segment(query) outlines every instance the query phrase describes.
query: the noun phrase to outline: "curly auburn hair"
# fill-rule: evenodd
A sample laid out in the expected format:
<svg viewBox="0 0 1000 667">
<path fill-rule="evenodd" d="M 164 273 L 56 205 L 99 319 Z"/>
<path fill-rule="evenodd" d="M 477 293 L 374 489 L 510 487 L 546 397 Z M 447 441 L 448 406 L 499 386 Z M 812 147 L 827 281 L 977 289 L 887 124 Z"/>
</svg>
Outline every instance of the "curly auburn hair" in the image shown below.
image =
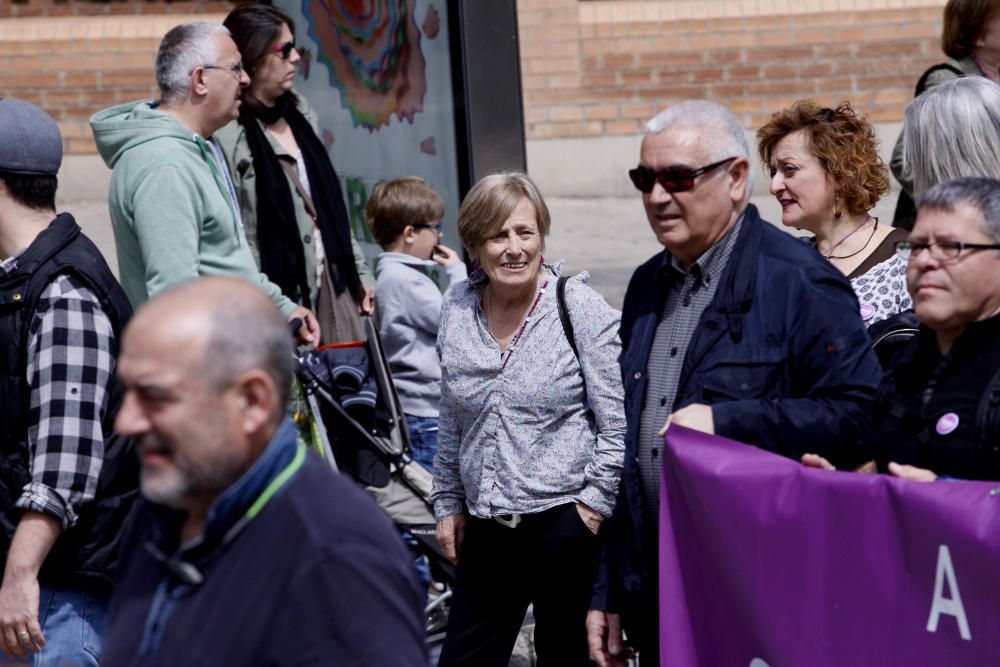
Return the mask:
<svg viewBox="0 0 1000 667">
<path fill-rule="evenodd" d="M 769 122 L 757 131 L 758 153 L 766 168 L 770 169 L 771 159 L 778 144 L 783 138 L 795 132 L 803 131 L 810 151 L 838 184 L 840 197 L 844 210 L 851 215 L 859 215 L 872 209 L 880 198 L 890 190 L 890 184 L 887 167 L 878 155 L 876 135 L 873 126 L 863 117 L 858 115 L 848 102 L 844 102 L 834 109 L 821 107 L 811 100 L 798 100 L 792 107 L 774 113 Z"/>
</svg>

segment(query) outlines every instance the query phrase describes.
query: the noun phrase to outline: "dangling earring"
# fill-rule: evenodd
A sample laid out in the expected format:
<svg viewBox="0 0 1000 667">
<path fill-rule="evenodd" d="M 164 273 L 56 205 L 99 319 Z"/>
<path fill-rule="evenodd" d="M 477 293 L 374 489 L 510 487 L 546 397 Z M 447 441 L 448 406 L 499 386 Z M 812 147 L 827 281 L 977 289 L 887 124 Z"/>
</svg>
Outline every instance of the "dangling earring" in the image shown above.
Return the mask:
<svg viewBox="0 0 1000 667">
<path fill-rule="evenodd" d="M 834 218 L 839 220 L 842 216 L 842 212 L 840 208 L 840 196 L 838 191 L 835 195 L 834 210 Z"/>
</svg>

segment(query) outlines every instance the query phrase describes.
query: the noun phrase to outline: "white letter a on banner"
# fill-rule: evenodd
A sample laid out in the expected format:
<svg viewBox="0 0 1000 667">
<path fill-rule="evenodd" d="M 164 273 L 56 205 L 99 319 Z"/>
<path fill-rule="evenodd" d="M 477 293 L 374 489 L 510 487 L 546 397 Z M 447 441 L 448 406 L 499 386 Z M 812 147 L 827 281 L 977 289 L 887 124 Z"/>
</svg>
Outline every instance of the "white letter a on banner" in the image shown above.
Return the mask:
<svg viewBox="0 0 1000 667">
<path fill-rule="evenodd" d="M 960 635 L 963 640 L 971 640 L 971 633 L 958 586 L 949 550 L 946 545 L 940 545 L 937 562 L 933 601 L 927 628 L 927 632 L 936 632 L 940 615 L 945 614 L 955 617 L 959 628 Z M 943 589 L 946 578 L 951 598 L 945 598 Z"/>
</svg>

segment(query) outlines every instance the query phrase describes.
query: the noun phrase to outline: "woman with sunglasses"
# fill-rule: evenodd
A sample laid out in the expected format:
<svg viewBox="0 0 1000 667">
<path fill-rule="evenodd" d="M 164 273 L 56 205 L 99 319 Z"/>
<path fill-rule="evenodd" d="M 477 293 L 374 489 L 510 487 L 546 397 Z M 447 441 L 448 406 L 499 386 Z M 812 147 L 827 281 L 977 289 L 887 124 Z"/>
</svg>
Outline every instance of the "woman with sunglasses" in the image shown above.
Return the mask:
<svg viewBox="0 0 1000 667">
<path fill-rule="evenodd" d="M 888 171 L 878 154 L 874 129 L 866 119 L 857 115 L 848 102 L 834 108 L 823 108 L 809 100 L 800 100 L 791 107 L 774 114 L 769 122 L 757 132 L 760 158 L 770 170 L 772 193 L 782 207 L 782 221 L 785 225 L 806 230 L 815 235 L 811 240 L 819 252 L 849 279 L 860 303 L 860 315 L 868 326 L 913 307 L 906 287 L 906 262 L 895 253 L 895 243 L 906 239 L 906 231 L 883 224 L 868 213 L 889 189 Z"/>
<path fill-rule="evenodd" d="M 239 119 L 217 133 L 233 176 L 248 241 L 263 272 L 292 300 L 312 308 L 319 318 L 324 344 L 362 338 L 358 315 L 372 312 L 375 287 L 363 254 L 352 233 L 340 183 L 326 149 L 317 134 L 317 116 L 305 100 L 292 89 L 301 56 L 294 45 L 294 25 L 291 18 L 275 7 L 252 4 L 235 8 L 224 21 L 240 51 L 251 82 L 243 91 Z"/>
<path fill-rule="evenodd" d="M 613 511 L 623 462 L 625 427 L 618 330 L 621 316 L 587 285 L 585 273 L 561 280 L 558 267 L 543 263 L 544 238 L 551 224 L 548 210 L 534 183 L 521 172 L 487 175 L 472 188 L 462 203 L 458 220 L 459 237 L 480 268 L 445 293 L 437 344 L 441 365 L 440 424 L 433 493 L 438 538 L 446 554 L 458 567 L 447 633 L 438 667 L 507 665 L 528 605 L 534 603 L 535 645 L 539 664 L 588 665 L 588 650 L 585 624 L 598 565 L 600 525 Z"/>
</svg>

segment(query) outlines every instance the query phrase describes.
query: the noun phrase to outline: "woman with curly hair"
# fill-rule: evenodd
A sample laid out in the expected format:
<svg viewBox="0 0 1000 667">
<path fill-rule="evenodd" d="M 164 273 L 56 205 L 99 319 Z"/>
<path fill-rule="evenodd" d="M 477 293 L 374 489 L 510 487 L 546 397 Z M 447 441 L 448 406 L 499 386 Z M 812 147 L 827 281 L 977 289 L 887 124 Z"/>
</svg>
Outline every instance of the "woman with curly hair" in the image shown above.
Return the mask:
<svg viewBox="0 0 1000 667">
<path fill-rule="evenodd" d="M 895 254 L 894 244 L 906 239 L 906 231 L 881 224 L 868 213 L 889 189 L 888 171 L 878 154 L 874 129 L 868 121 L 856 114 L 848 102 L 834 108 L 821 107 L 810 100 L 800 100 L 791 107 L 775 113 L 769 122 L 757 132 L 760 159 L 770 168 L 772 193 L 782 207 L 782 223 L 814 233 L 811 241 L 822 255 L 849 278 L 860 302 L 860 314 L 868 326 L 913 307 L 906 287 L 906 261 Z"/>
</svg>

